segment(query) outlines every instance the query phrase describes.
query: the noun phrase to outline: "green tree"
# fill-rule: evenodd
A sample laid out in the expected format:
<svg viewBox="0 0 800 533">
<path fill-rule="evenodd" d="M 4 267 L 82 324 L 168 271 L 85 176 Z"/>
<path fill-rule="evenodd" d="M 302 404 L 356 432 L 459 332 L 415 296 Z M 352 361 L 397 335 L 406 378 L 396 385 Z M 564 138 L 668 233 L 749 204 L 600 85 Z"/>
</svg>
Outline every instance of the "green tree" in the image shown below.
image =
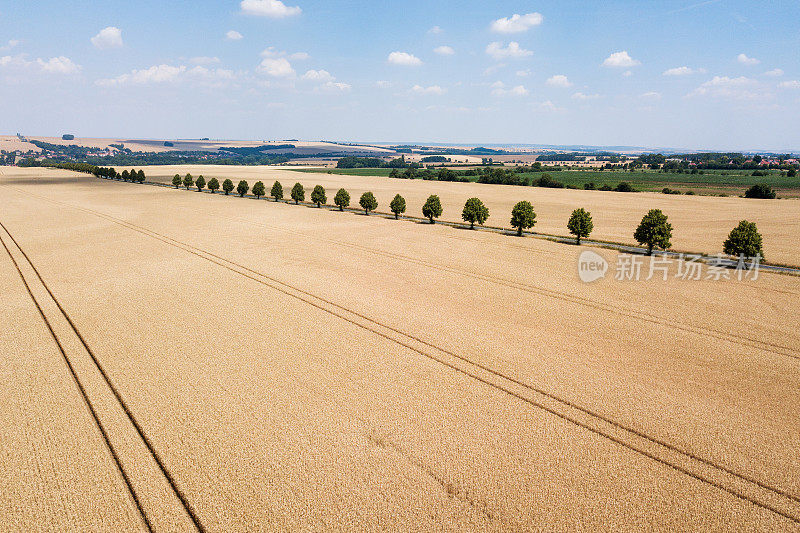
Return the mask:
<svg viewBox="0 0 800 533">
<path fill-rule="evenodd" d="M 213 177 L 209 180 L 208 184 L 208 188 L 211 192 L 212 194 L 216 192 L 220 187 L 219 181 L 214 177 Z"/>
<path fill-rule="evenodd" d="M 234 188 L 233 182 L 229 179 L 225 179 L 223 182 L 222 187 L 225 194 L 226 195 L 228 195 Z"/>
<path fill-rule="evenodd" d="M 129 174 L 127 170 L 123 170 L 121 174 L 122 179 L 125 181 L 127 181 L 129 177 Z"/>
<path fill-rule="evenodd" d="M 263 182 L 261 181 L 257 181 L 254 185 L 252 189 L 253 196 L 254 194 L 258 200 L 261 196 L 265 196 L 266 194 L 265 186 Z"/>
<path fill-rule="evenodd" d="M 302 185 L 298 181 L 293 187 L 291 191 L 291 197 L 297 205 L 300 201 L 304 201 L 305 197 L 305 191 Z"/>
<path fill-rule="evenodd" d="M 751 258 L 757 256 L 764 257 L 762 241 L 762 236 L 758 231 L 755 223 L 744 220 L 742 220 L 730 233 L 727 239 L 724 241 L 723 248 L 724 253 L 736 256 L 743 256 Z"/>
<path fill-rule="evenodd" d="M 437 195 L 430 195 L 421 209 L 424 217 L 428 218 L 431 224 L 435 223 L 434 219 L 440 217 L 443 211 L 441 204 L 440 199 Z"/>
<path fill-rule="evenodd" d="M 340 209 L 340 211 L 349 206 L 350 202 L 350 195 L 344 188 L 340 188 L 337 192 L 334 198 L 334 202 Z"/>
<path fill-rule="evenodd" d="M 140 169 L 137 174 L 137 181 L 140 183 L 145 183 L 143 182 L 147 179 L 146 178 L 144 171 Z"/>
<path fill-rule="evenodd" d="M 474 229 L 475 222 L 482 226 L 489 216 L 489 210 L 480 199 L 474 197 L 468 199 L 466 202 L 462 212 L 462 219 L 466 222 L 470 222 L 470 229 Z"/>
<path fill-rule="evenodd" d="M 406 202 L 404 198 L 400 194 L 396 194 L 390 203 L 390 210 L 395 214 L 395 218 L 398 219 L 400 214 L 404 213 L 406 210 Z"/>
<path fill-rule="evenodd" d="M 180 187 L 182 183 L 182 179 L 179 174 L 175 174 L 172 179 L 172 184 L 176 189 Z"/>
<path fill-rule="evenodd" d="M 271 189 L 271 195 L 276 202 L 283 199 L 283 189 L 281 184 L 279 181 L 275 181 Z"/>
<path fill-rule="evenodd" d="M 593 222 L 590 213 L 583 208 L 580 208 L 573 211 L 567 225 L 568 230 L 576 237 L 576 244 L 580 245 L 581 238 L 585 238 L 589 236 L 593 229 Z"/>
<path fill-rule="evenodd" d="M 198 192 L 202 192 L 202 191 L 206 184 L 205 178 L 201 175 L 200 175 L 195 182 L 195 186 L 197 187 Z"/>
<path fill-rule="evenodd" d="M 242 180 L 238 183 L 237 188 L 237 193 L 242 197 L 247 194 L 247 193 L 249 189 L 249 185 L 246 180 Z"/>
<path fill-rule="evenodd" d="M 138 174 L 136 170 L 135 169 L 131 169 L 128 175 L 128 179 L 132 182 L 138 181 L 137 180 L 138 178 Z"/>
<path fill-rule="evenodd" d="M 187 173 L 183 179 L 183 184 L 187 190 L 191 188 L 194 183 L 193 176 L 189 173 Z"/>
<path fill-rule="evenodd" d="M 327 202 L 326 191 L 321 185 L 316 185 L 311 194 L 311 201 L 316 204 L 319 209 L 321 204 L 325 204 Z"/>
<path fill-rule="evenodd" d="M 745 198 L 772 199 L 776 199 L 776 194 L 772 188 L 768 185 L 764 184 L 757 184 L 749 188 L 745 193 Z"/>
<path fill-rule="evenodd" d="M 375 197 L 372 192 L 364 192 L 360 198 L 359 203 L 361 207 L 365 210 L 365 214 L 368 215 L 370 211 L 374 211 L 378 207 L 378 203 Z"/>
<path fill-rule="evenodd" d="M 634 234 L 634 238 L 641 244 L 647 246 L 647 254 L 651 255 L 654 247 L 658 247 L 662 249 L 667 249 L 671 246 L 672 226 L 668 221 L 668 217 L 658 209 L 652 209 L 643 218 L 640 224 Z"/>
<path fill-rule="evenodd" d="M 524 229 L 532 228 L 536 222 L 536 216 L 532 204 L 527 201 L 520 201 L 513 207 L 511 215 L 511 226 L 517 229 L 517 235 L 521 236 Z"/>
</svg>

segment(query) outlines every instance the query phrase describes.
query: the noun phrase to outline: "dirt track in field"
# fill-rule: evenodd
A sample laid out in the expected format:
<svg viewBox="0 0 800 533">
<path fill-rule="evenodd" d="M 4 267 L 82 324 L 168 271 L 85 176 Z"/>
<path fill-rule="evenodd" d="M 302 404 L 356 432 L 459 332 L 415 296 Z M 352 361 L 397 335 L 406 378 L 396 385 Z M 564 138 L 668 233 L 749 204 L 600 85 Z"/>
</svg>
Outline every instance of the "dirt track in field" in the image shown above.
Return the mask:
<svg viewBox="0 0 800 533">
<path fill-rule="evenodd" d="M 0 519 L 24 531 L 47 515 L 49 523 L 99 529 L 144 528 L 132 495 L 32 301 L 38 299 L 83 382 L 147 516 L 158 529 L 186 525 L 187 513 L 129 420 L 131 416 L 207 530 L 376 528 L 429 529 L 797 529 L 800 522 L 800 423 L 796 414 L 800 390 L 800 336 L 796 330 L 798 278 L 765 274 L 755 281 L 579 282 L 575 272 L 577 247 L 311 208 L 114 182 L 57 171 L 38 171 L 46 186 L 28 172 L 4 169 L 0 184 L 3 201 L 3 287 L 18 317 L 0 354 L 4 396 L 27 409 L 3 408 L 14 438 L 2 440 L 16 461 L 54 465 L 38 474 L 2 466 L 0 489 L 16 486 L 11 503 L 0 507 Z M 127 417 L 76 335 L 77 330 L 131 411 Z M 76 326 L 71 329 L 33 271 L 33 266 Z M 86 445 L 62 448 L 56 444 L 77 431 Z M 88 500 L 97 513 L 79 517 L 69 512 Z M 30 350 L 44 368 L 37 374 L 21 355 Z M 616 253 L 598 250 L 614 264 Z M 43 406 L 56 402 L 58 417 Z M 34 298 L 27 295 L 22 278 L 30 284 Z"/>
</svg>

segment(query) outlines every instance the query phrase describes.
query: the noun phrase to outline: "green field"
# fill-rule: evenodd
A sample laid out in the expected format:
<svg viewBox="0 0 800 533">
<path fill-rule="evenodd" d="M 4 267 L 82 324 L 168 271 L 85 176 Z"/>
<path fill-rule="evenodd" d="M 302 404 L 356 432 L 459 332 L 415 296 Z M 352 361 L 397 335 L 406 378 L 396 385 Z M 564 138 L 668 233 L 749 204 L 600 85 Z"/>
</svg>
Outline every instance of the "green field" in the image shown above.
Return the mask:
<svg viewBox="0 0 800 533">
<path fill-rule="evenodd" d="M 546 172 L 555 180 L 581 189 L 586 182 L 594 182 L 597 187 L 608 185 L 613 187 L 622 181 L 627 181 L 636 189 L 642 191 L 659 191 L 667 187 L 685 192 L 691 190 L 699 194 L 724 194 L 739 195 L 750 186 L 761 183 L 769 185 L 781 192 L 783 196 L 800 196 L 800 178 L 782 176 L 780 171 L 770 171 L 767 176 L 752 176 L 750 171 L 733 171 L 707 170 L 702 174 L 676 173 L 665 173 L 658 171 L 639 170 L 632 172 L 626 171 L 563 170 Z M 341 175 L 374 176 L 387 177 L 392 170 L 387 168 L 329 169 L 290 169 L 298 172 L 313 173 L 321 172 Z M 524 173 L 520 176 L 538 179 L 543 173 Z M 475 182 L 478 177 L 470 177 Z"/>
</svg>

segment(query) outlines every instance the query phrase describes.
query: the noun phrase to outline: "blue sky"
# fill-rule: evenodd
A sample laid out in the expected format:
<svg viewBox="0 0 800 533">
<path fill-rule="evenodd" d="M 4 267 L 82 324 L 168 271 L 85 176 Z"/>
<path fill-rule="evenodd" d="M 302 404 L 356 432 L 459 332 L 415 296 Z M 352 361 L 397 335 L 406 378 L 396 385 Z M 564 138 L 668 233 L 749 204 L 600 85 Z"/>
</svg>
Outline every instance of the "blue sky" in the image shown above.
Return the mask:
<svg viewBox="0 0 800 533">
<path fill-rule="evenodd" d="M 708 1 L 396 2 L 288 0 L 230 0 L 183 2 L 0 1 L 0 129 L 3 133 L 158 138 L 299 139 L 369 141 L 623 145 L 705 149 L 755 149 L 800 150 L 800 35 L 795 27 L 800 13 L 800 1 L 751 2 L 724 0 Z"/>
</svg>

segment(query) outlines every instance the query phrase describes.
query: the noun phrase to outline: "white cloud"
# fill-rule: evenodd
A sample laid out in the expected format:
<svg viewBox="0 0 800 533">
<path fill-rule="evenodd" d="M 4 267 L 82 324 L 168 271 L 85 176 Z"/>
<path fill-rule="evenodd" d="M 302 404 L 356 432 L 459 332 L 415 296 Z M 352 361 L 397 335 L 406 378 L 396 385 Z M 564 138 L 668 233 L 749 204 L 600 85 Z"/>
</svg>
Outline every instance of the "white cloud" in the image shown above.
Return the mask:
<svg viewBox="0 0 800 533">
<path fill-rule="evenodd" d="M 202 65 L 198 65 L 185 72 L 189 75 L 202 78 L 206 80 L 229 80 L 235 77 L 234 71 L 223 69 L 210 69 Z"/>
<path fill-rule="evenodd" d="M 737 56 L 737 61 L 741 64 L 752 66 L 759 64 L 760 62 L 758 59 L 750 57 L 743 53 L 742 53 Z"/>
<path fill-rule="evenodd" d="M 287 59 L 282 57 L 277 58 L 271 57 L 265 57 L 257 68 L 259 72 L 275 77 L 282 78 L 294 77 L 296 73 Z"/>
<path fill-rule="evenodd" d="M 575 92 L 572 96 L 573 99 L 578 100 L 584 101 L 587 100 L 592 100 L 600 98 L 600 94 L 585 94 L 581 92 Z"/>
<path fill-rule="evenodd" d="M 651 92 L 646 92 L 640 95 L 640 98 L 651 100 L 657 100 L 661 99 L 662 95 L 660 93 L 653 91 L 649 91 Z"/>
<path fill-rule="evenodd" d="M 133 70 L 128 74 L 123 74 L 115 78 L 107 79 L 101 79 L 96 81 L 97 85 L 109 87 L 131 84 L 144 85 L 144 84 L 163 83 L 173 82 L 177 80 L 180 75 L 187 71 L 185 66 L 174 66 L 163 64 L 149 67 L 148 69 Z"/>
<path fill-rule="evenodd" d="M 190 58 L 190 62 L 197 65 L 209 65 L 219 63 L 220 59 L 218 57 L 200 56 Z"/>
<path fill-rule="evenodd" d="M 522 70 L 517 70 L 515 74 L 519 77 L 527 77 L 531 75 L 532 71 L 529 69 L 526 69 Z"/>
<path fill-rule="evenodd" d="M 557 106 L 551 101 L 547 99 L 547 101 L 536 103 L 531 104 L 531 107 L 535 110 L 550 112 L 560 112 L 565 110 Z"/>
<path fill-rule="evenodd" d="M 428 31 L 429 34 L 439 34 L 443 33 L 443 29 L 437 25 L 435 26 L 434 26 L 430 29 Z"/>
<path fill-rule="evenodd" d="M 413 92 L 417 94 L 430 95 L 442 95 L 446 93 L 446 89 L 442 88 L 443 87 L 437 85 L 433 85 L 428 87 L 424 87 L 419 85 L 414 85 L 411 90 Z"/>
<path fill-rule="evenodd" d="M 7 51 L 12 49 L 19 45 L 20 41 L 16 39 L 12 39 L 8 41 L 7 40 L 7 44 L 3 46 L 0 46 L 0 51 Z"/>
<path fill-rule="evenodd" d="M 546 80 L 546 84 L 553 87 L 564 88 L 570 88 L 573 84 L 568 80 L 567 76 L 563 75 L 555 75 Z"/>
<path fill-rule="evenodd" d="M 243 35 L 239 32 L 234 30 L 229 30 L 225 35 L 227 40 L 231 40 L 235 41 L 243 39 Z"/>
<path fill-rule="evenodd" d="M 305 52 L 296 52 L 289 55 L 289 59 L 294 60 L 306 60 L 310 58 L 309 54 Z"/>
<path fill-rule="evenodd" d="M 777 68 L 763 73 L 764 76 L 775 77 L 780 77 L 784 75 L 784 71 L 781 68 Z"/>
<path fill-rule="evenodd" d="M 780 88 L 791 89 L 800 89 L 800 81 L 794 80 L 790 80 L 788 81 L 784 81 L 778 84 L 779 89 Z"/>
<path fill-rule="evenodd" d="M 507 58 L 517 59 L 531 56 L 534 52 L 521 48 L 517 42 L 512 41 L 504 48 L 502 42 L 493 42 L 488 45 L 485 52 L 494 59 L 497 60 L 501 60 Z"/>
<path fill-rule="evenodd" d="M 332 81 L 335 79 L 328 71 L 324 70 L 308 70 L 301 78 L 305 80 L 324 82 Z"/>
<path fill-rule="evenodd" d="M 436 54 L 444 56 L 450 56 L 455 54 L 455 50 L 452 47 L 444 45 L 438 47 L 433 50 Z"/>
<path fill-rule="evenodd" d="M 716 98 L 745 99 L 756 99 L 768 96 L 768 94 L 760 90 L 756 81 L 750 78 L 744 77 L 732 78 L 725 76 L 716 76 L 711 80 L 705 82 L 686 96 L 690 97 L 705 96 Z"/>
<path fill-rule="evenodd" d="M 318 90 L 328 92 L 343 92 L 351 90 L 351 85 L 346 83 L 340 82 L 328 81 L 318 87 Z"/>
<path fill-rule="evenodd" d="M 68 58 L 63 56 L 58 56 L 45 61 L 42 59 L 36 59 L 37 64 L 41 67 L 44 72 L 60 74 L 76 74 L 80 69 L 80 67 L 74 63 Z"/>
<path fill-rule="evenodd" d="M 695 73 L 695 71 L 689 67 L 685 66 L 670 68 L 662 73 L 663 76 L 683 76 L 690 75 Z"/>
<path fill-rule="evenodd" d="M 392 86 L 392 83 L 388 81 L 384 80 L 379 80 L 374 84 L 379 88 L 388 88 Z"/>
<path fill-rule="evenodd" d="M 290 7 L 286 6 L 281 0 L 242 0 L 240 5 L 242 13 L 255 16 L 263 16 L 271 18 L 284 18 L 301 14 L 302 10 L 299 6 Z"/>
<path fill-rule="evenodd" d="M 504 84 L 498 81 L 492 84 L 493 89 L 492 91 L 492 95 L 500 97 L 505 96 L 527 96 L 530 92 L 522 85 L 518 85 L 513 87 L 509 89 L 506 89 Z"/>
<path fill-rule="evenodd" d="M 491 28 L 492 32 L 508 34 L 525 32 L 532 27 L 540 25 L 543 20 L 543 16 L 539 13 L 535 12 L 523 15 L 515 14 L 510 17 L 506 17 L 498 19 L 492 22 Z"/>
<path fill-rule="evenodd" d="M 617 68 L 628 68 L 640 65 L 640 61 L 634 59 L 629 55 L 627 51 L 621 51 L 610 54 L 610 56 L 603 61 L 602 65 L 606 67 Z"/>
<path fill-rule="evenodd" d="M 90 39 L 91 42 L 94 47 L 102 50 L 106 49 L 122 47 L 123 43 L 121 30 L 116 27 L 110 26 L 103 29 L 96 35 Z"/>
<path fill-rule="evenodd" d="M 417 66 L 422 64 L 422 61 L 417 57 L 411 54 L 404 52 L 395 51 L 390 53 L 387 59 L 389 63 L 397 65 L 408 66 Z"/>
<path fill-rule="evenodd" d="M 629 70 L 623 72 L 622 76 L 625 77 L 631 77 L 633 74 L 633 72 Z"/>
</svg>

